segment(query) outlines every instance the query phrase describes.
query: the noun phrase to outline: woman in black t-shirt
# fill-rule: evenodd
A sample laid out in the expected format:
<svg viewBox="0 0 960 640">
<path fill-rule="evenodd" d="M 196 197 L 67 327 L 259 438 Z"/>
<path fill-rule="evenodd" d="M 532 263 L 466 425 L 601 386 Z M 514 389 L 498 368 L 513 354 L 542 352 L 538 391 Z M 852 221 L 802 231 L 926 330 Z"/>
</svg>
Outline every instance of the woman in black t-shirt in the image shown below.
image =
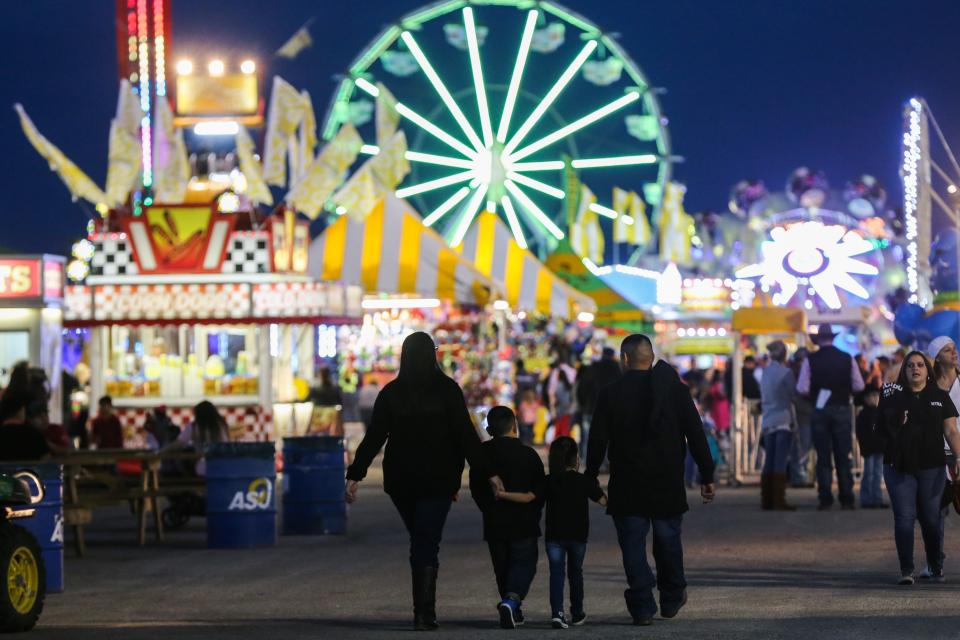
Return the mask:
<svg viewBox="0 0 960 640">
<path fill-rule="evenodd" d="M 955 454 L 960 451 L 960 433 L 957 429 L 957 410 L 947 393 L 938 387 L 933 377 L 933 368 L 924 354 L 914 350 L 905 358 L 896 383 L 885 385 L 879 407 L 877 429 L 886 442 L 884 457 L 884 478 L 890 497 L 895 523 L 895 538 L 901 573 L 899 585 L 913 585 L 913 554 L 915 522 L 919 519 L 928 565 L 935 581 L 943 582 L 942 558 L 940 553 L 942 532 L 939 527 L 940 502 L 945 483 L 945 458 L 943 443 L 944 437 Z"/>
</svg>

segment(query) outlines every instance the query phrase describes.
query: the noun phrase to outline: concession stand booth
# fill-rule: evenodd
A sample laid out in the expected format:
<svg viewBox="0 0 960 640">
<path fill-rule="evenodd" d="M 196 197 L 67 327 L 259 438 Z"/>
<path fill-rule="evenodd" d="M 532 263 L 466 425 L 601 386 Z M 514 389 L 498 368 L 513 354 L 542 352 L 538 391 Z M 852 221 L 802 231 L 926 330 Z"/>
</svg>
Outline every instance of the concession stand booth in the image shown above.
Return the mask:
<svg viewBox="0 0 960 640">
<path fill-rule="evenodd" d="M 260 229 L 237 230 L 238 214 L 218 212 L 216 205 L 154 205 L 90 234 L 94 249 L 86 282 L 66 288 L 65 325 L 89 330 L 86 356 L 91 370 L 91 398 L 110 395 L 129 438 L 135 443 L 149 411 L 163 405 L 179 427 L 192 420 L 192 407 L 202 400 L 210 400 L 227 420 L 233 440 L 266 441 L 301 433 L 304 426 L 295 424 L 297 417 L 309 419 L 312 407 L 304 401 L 315 373 L 317 349 L 316 326 L 359 322 L 361 294 L 356 288 L 318 281 L 307 276 L 308 226 L 287 213 L 269 218 Z"/>
<path fill-rule="evenodd" d="M 64 295 L 64 257 L 50 255 L 2 255 L 0 259 L 0 389 L 7 385 L 11 368 L 20 361 L 26 361 L 44 370 L 51 395 L 49 407 L 51 421 L 57 422 L 61 420 L 60 352 L 63 314 L 62 307 Z"/>
</svg>

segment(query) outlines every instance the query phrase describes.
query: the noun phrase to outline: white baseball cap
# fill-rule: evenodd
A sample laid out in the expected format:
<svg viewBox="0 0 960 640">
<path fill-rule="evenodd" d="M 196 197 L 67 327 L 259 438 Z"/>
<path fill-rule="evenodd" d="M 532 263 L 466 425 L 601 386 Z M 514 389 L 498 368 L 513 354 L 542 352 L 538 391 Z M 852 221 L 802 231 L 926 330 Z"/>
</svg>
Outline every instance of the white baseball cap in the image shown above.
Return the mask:
<svg viewBox="0 0 960 640">
<path fill-rule="evenodd" d="M 935 361 L 937 356 L 941 350 L 950 345 L 954 345 L 955 343 L 953 339 L 947 336 L 939 336 L 930 341 L 927 348 L 927 354 L 930 359 Z"/>
</svg>

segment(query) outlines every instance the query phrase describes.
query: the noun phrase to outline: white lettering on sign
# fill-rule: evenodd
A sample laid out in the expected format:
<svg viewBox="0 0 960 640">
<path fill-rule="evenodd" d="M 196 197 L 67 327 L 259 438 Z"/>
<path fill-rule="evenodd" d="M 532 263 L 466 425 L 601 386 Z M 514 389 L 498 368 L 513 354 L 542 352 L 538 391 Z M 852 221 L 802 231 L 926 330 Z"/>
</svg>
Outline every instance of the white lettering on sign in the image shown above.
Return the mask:
<svg viewBox="0 0 960 640">
<path fill-rule="evenodd" d="M 249 296 L 250 288 L 248 284 L 233 285 L 184 285 L 96 287 L 94 294 L 95 319 L 203 318 L 245 317 L 249 314 L 250 300 Z"/>
<path fill-rule="evenodd" d="M 270 478 L 257 478 L 251 482 L 246 492 L 240 491 L 236 492 L 228 507 L 229 511 L 248 511 L 265 510 L 269 508 L 272 503 L 273 491 L 273 486 Z"/>
<path fill-rule="evenodd" d="M 319 283 L 305 283 L 301 285 L 255 285 L 253 293 L 253 317 L 299 317 L 323 315 L 328 313 L 328 294 L 325 286 Z"/>
<path fill-rule="evenodd" d="M 62 543 L 64 539 L 63 526 L 63 519 L 62 515 L 55 515 L 55 525 L 50 540 L 52 542 L 57 542 Z"/>
</svg>

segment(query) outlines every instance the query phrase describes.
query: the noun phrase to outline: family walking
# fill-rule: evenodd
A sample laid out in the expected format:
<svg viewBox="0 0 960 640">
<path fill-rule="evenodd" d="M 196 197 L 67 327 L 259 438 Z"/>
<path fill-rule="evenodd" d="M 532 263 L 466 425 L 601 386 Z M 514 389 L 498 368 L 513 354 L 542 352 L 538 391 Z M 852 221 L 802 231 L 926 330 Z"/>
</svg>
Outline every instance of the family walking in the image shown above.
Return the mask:
<svg viewBox="0 0 960 640">
<path fill-rule="evenodd" d="M 537 453 L 518 439 L 517 420 L 511 408 L 495 407 L 487 414 L 489 441 L 481 444 L 459 387 L 441 371 L 436 359 L 436 347 L 429 335 L 417 331 L 403 342 L 399 375 L 381 391 L 374 406 L 371 424 L 347 472 L 347 501 L 353 503 L 370 464 L 386 443 L 383 463 L 384 485 L 409 534 L 414 618 L 416 630 L 437 630 L 436 595 L 442 530 L 453 501 L 458 498 L 465 461 L 470 463 L 470 490 L 483 515 L 483 535 L 489 549 L 499 599 L 497 607 L 501 627 L 513 629 L 525 623 L 522 605 L 536 574 L 542 509 L 546 505 L 546 550 L 549 561 L 551 621 L 555 629 L 585 623 L 583 572 L 589 529 L 588 500 L 604 504 L 615 522 L 627 579 L 626 605 L 635 625 L 650 625 L 658 610 L 663 619 L 676 616 L 687 600 L 681 539 L 682 516 L 688 509 L 684 480 L 685 460 L 688 448 L 697 463 L 702 480 L 701 497 L 706 504 L 714 499 L 713 464 L 700 416 L 685 385 L 669 364 L 655 361 L 652 342 L 639 333 L 625 338 L 620 349 L 624 376 L 598 393 L 590 432 L 585 475 L 579 472 L 580 458 L 575 440 L 558 437 L 550 447 L 548 476 Z M 609 497 L 601 489 L 597 477 L 606 458 L 610 466 Z M 652 532 L 656 577 L 648 564 L 646 545 L 647 532 Z M 570 586 L 569 617 L 564 607 L 564 583 Z M 659 607 L 653 591 L 659 590 Z"/>
</svg>

